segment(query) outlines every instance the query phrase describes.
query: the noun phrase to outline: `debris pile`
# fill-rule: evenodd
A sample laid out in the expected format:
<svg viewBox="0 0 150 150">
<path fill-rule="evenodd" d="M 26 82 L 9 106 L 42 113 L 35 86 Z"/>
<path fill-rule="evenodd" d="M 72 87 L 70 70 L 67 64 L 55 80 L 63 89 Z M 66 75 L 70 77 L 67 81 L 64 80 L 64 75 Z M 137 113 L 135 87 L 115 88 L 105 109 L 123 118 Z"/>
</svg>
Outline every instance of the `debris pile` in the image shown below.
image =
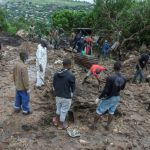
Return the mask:
<svg viewBox="0 0 150 150">
<path fill-rule="evenodd" d="M 0 62 L 0 67 L 3 66 L 3 70 L 0 75 L 0 109 L 1 107 L 0 139 L 1 143 L 0 148 L 5 149 L 41 149 L 45 150 L 50 149 L 61 149 L 70 150 L 70 146 L 74 150 L 80 149 L 84 150 L 91 149 L 105 149 L 109 150 L 122 149 L 126 150 L 135 149 L 150 149 L 150 137 L 149 139 L 150 131 L 150 116 L 146 109 L 147 105 L 150 101 L 150 90 L 148 82 L 141 85 L 138 85 L 128 82 L 126 89 L 121 95 L 121 101 L 118 109 L 118 113 L 112 123 L 110 131 L 105 131 L 101 123 L 99 121 L 98 129 L 94 131 L 89 130 L 89 125 L 93 120 L 96 107 L 95 100 L 99 94 L 97 81 L 91 78 L 88 79 L 88 83 L 84 85 L 81 84 L 85 74 L 84 70 L 79 65 L 74 62 L 74 54 L 60 50 L 55 51 L 51 50 L 48 51 L 48 63 L 45 80 L 46 84 L 41 90 L 34 88 L 36 77 L 35 56 L 37 45 L 30 42 L 25 42 L 18 47 L 4 46 L 5 54 L 2 62 Z M 51 121 L 55 113 L 55 99 L 52 88 L 52 81 L 54 73 L 62 67 L 61 61 L 66 57 L 72 58 L 73 64 L 72 72 L 76 75 L 76 91 L 74 95 L 72 108 L 76 115 L 76 123 L 72 124 L 69 119 L 69 125 L 71 129 L 75 129 L 80 132 L 80 137 L 72 138 L 68 135 L 66 131 L 60 131 L 51 125 Z M 15 95 L 15 89 L 12 78 L 12 69 L 15 63 L 18 59 L 18 54 L 21 49 L 27 49 L 29 53 L 29 71 L 30 79 L 31 101 L 31 106 L 33 113 L 29 116 L 24 116 L 20 113 L 14 115 L 12 107 Z M 130 80 L 134 72 L 135 62 L 137 57 L 133 56 L 128 60 L 124 62 L 123 72 Z M 104 61 L 98 62 L 108 68 L 110 72 L 114 61 L 108 60 Z M 107 113 L 103 119 L 105 123 L 107 117 Z M 100 90 L 102 90 L 104 83 L 103 83 Z M 146 73 L 148 76 L 148 71 Z"/>
</svg>

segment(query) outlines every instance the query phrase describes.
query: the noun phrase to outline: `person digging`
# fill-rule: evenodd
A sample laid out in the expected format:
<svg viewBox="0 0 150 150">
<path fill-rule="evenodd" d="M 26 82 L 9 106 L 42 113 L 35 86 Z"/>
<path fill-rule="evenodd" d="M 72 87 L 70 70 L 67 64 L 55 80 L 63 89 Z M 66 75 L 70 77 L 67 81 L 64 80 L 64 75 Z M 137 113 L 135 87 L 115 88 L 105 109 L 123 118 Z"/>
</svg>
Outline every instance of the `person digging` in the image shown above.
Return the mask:
<svg viewBox="0 0 150 150">
<path fill-rule="evenodd" d="M 97 80 L 99 85 L 100 85 L 100 78 L 99 80 L 100 74 L 101 72 L 105 72 L 106 70 L 104 67 L 97 64 L 93 64 L 88 72 L 86 76 L 83 80 L 82 84 L 84 84 L 90 76 L 94 76 Z"/>
<path fill-rule="evenodd" d="M 72 101 L 73 94 L 75 90 L 75 76 L 69 71 L 71 68 L 71 60 L 69 59 L 64 59 L 63 62 L 63 69 L 55 73 L 53 80 L 53 84 L 54 90 L 56 97 L 56 116 L 57 117 L 53 118 L 53 124 L 58 127 L 58 129 L 62 130 L 68 128 L 64 126 L 64 123 L 69 110 L 70 110 L 71 105 Z"/>
<path fill-rule="evenodd" d="M 103 115 L 107 110 L 109 114 L 108 116 L 107 125 L 106 123 L 105 129 L 109 130 L 109 126 L 113 118 L 114 113 L 120 101 L 120 91 L 124 89 L 126 84 L 126 79 L 122 75 L 120 72 L 121 68 L 121 64 L 120 62 L 116 62 L 114 65 L 114 73 L 107 77 L 106 83 L 104 89 L 102 93 L 96 101 L 98 104 L 98 106 L 96 110 L 96 114 L 94 118 L 94 122 L 91 127 L 91 129 L 95 129 L 96 127 L 96 125 L 99 119 L 101 120 Z M 101 101 L 99 100 L 102 99 Z"/>
</svg>

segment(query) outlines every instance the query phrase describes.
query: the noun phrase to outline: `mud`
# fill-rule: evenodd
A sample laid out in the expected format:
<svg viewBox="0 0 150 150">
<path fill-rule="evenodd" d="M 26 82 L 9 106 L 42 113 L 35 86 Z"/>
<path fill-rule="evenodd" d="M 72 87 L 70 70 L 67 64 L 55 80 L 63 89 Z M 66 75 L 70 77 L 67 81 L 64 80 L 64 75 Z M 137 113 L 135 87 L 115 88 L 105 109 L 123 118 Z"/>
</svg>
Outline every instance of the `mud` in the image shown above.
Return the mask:
<svg viewBox="0 0 150 150">
<path fill-rule="evenodd" d="M 4 32 L 0 32 L 0 43 L 3 43 L 3 45 L 17 46 L 22 45 L 20 44 L 24 41 L 20 36 L 16 35 L 12 35 Z"/>
<path fill-rule="evenodd" d="M 98 127 L 96 131 L 91 131 L 88 126 L 92 123 L 96 106 L 94 102 L 98 95 L 98 90 L 97 81 L 91 78 L 88 79 L 88 82 L 83 87 L 81 83 L 85 75 L 84 70 L 74 63 L 72 71 L 76 76 L 77 88 L 73 99 L 74 101 L 74 107 L 77 117 L 77 121 L 75 125 L 68 119 L 68 123 L 70 127 L 76 127 L 81 133 L 81 138 L 72 138 L 67 135 L 66 131 L 60 131 L 53 127 L 51 123 L 52 118 L 55 114 L 55 99 L 52 90 L 52 78 L 56 70 L 62 67 L 60 64 L 54 64 L 56 60 L 61 60 L 65 57 L 74 58 L 73 54 L 62 50 L 57 51 L 49 50 L 48 53 L 48 65 L 46 75 L 46 84 L 41 91 L 34 88 L 36 78 L 35 55 L 37 44 L 35 43 L 26 42 L 17 47 L 4 46 L 5 52 L 3 59 L 0 63 L 0 112 L 1 116 L 0 123 L 0 149 L 13 150 L 20 150 L 18 149 L 27 150 L 51 150 L 49 149 L 58 150 L 100 150 L 150 150 L 150 114 L 146 111 L 147 103 L 150 102 L 150 88 L 148 83 L 145 83 L 137 85 L 130 82 L 128 83 L 126 89 L 121 94 L 121 101 L 118 110 L 121 114 L 114 117 L 114 119 L 111 125 L 110 131 L 104 131 L 103 125 L 107 118 L 107 113 L 104 117 L 102 122 L 98 124 Z M 21 49 L 27 49 L 30 55 L 28 63 L 29 65 L 30 85 L 31 95 L 31 106 L 33 113 L 28 116 L 23 116 L 22 113 L 14 114 L 12 108 L 15 96 L 15 89 L 12 78 L 12 70 L 14 65 L 18 59 L 18 54 Z M 134 67 L 130 67 L 131 62 L 127 62 L 122 72 L 128 77 L 131 78 L 134 72 Z M 99 63 L 111 69 L 114 61 L 110 59 L 102 62 L 101 59 Z M 82 144 L 81 140 L 87 141 Z M 100 90 L 102 90 L 104 83 L 103 83 Z M 146 74 L 150 74 L 147 70 Z"/>
</svg>

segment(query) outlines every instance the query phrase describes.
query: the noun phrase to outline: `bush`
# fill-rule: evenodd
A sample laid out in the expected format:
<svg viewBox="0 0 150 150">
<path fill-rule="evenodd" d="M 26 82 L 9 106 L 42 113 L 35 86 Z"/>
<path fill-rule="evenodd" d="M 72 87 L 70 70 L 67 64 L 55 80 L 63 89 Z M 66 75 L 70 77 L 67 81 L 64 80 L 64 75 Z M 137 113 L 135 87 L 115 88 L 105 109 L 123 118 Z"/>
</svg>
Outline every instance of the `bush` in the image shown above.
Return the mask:
<svg viewBox="0 0 150 150">
<path fill-rule="evenodd" d="M 57 11 L 53 14 L 52 18 L 53 26 L 56 27 L 57 27 L 57 26 L 62 28 L 66 31 L 71 31 L 72 28 L 83 27 L 88 27 L 92 25 L 92 13 L 90 12 L 82 11 L 66 10 L 60 10 L 62 11 Z"/>
<path fill-rule="evenodd" d="M 8 23 L 8 27 L 7 32 L 11 33 L 12 34 L 16 34 L 17 30 L 17 27 L 12 25 Z"/>
<path fill-rule="evenodd" d="M 4 10 L 0 9 L 0 31 L 6 31 L 8 27 L 7 24 L 6 18 L 6 14 L 7 14 Z"/>
</svg>

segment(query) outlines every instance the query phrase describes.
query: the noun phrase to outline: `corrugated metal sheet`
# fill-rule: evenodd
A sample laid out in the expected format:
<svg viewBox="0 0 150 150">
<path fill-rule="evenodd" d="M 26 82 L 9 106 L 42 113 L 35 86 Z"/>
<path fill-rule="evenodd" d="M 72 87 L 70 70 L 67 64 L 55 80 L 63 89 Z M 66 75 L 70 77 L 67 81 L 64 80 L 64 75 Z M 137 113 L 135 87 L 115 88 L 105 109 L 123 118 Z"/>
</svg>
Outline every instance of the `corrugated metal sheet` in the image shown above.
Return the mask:
<svg viewBox="0 0 150 150">
<path fill-rule="evenodd" d="M 75 63 L 83 67 L 85 67 L 89 69 L 93 64 L 98 64 L 98 59 L 93 56 L 82 56 L 82 55 L 77 53 L 76 55 L 75 53 L 74 60 L 75 58 Z"/>
</svg>

